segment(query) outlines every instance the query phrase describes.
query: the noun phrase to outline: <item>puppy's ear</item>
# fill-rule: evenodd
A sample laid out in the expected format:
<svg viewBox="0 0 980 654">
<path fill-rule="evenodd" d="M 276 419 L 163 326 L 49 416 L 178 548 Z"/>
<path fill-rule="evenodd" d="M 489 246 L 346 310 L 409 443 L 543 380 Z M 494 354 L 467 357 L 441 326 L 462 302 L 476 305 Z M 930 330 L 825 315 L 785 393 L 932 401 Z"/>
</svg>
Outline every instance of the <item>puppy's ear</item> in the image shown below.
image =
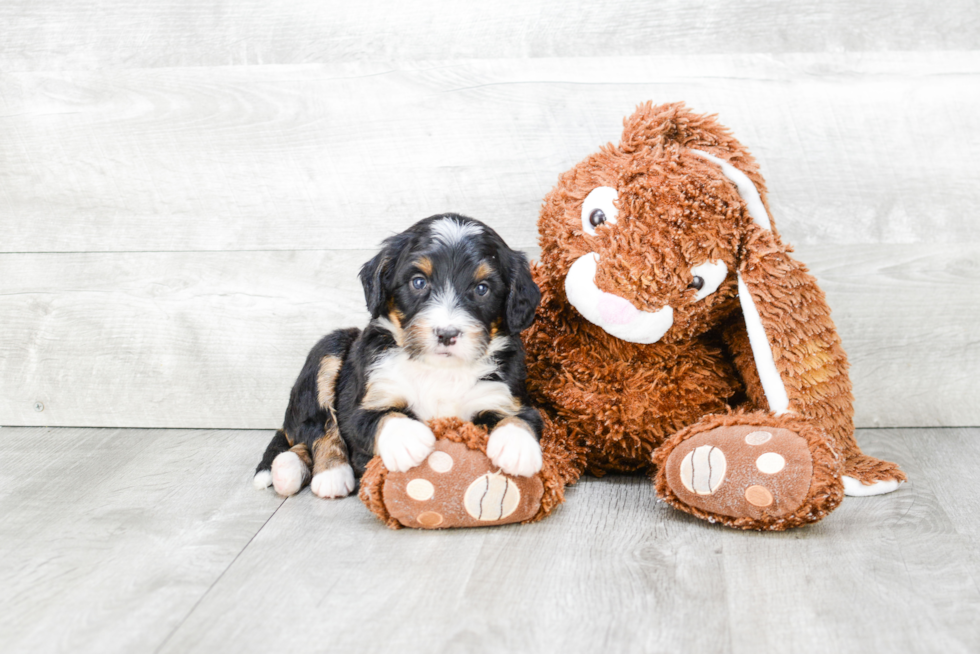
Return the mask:
<svg viewBox="0 0 980 654">
<path fill-rule="evenodd" d="M 531 325 L 534 319 L 535 313 L 541 299 L 541 293 L 532 276 L 528 260 L 523 253 L 511 250 L 508 257 L 509 287 L 505 310 L 506 314 L 507 328 L 510 333 L 517 334 Z"/>
<path fill-rule="evenodd" d="M 388 297 L 386 278 L 392 264 L 392 260 L 385 247 L 377 255 L 361 267 L 359 274 L 365 297 L 367 307 L 373 320 L 379 316 L 384 307 Z"/>
<path fill-rule="evenodd" d="M 408 233 L 401 233 L 383 240 L 381 251 L 369 261 L 362 266 L 359 275 L 363 288 L 367 307 L 371 314 L 372 319 L 377 318 L 384 309 L 390 295 L 390 288 L 396 262 L 400 254 L 410 243 L 413 236 Z"/>
</svg>

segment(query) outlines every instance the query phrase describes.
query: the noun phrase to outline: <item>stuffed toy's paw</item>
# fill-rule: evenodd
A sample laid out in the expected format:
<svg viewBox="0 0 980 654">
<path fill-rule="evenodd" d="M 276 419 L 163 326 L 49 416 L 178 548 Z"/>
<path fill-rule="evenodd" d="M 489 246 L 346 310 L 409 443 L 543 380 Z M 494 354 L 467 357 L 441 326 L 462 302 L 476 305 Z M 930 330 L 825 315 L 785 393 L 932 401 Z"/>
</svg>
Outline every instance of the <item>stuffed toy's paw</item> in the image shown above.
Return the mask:
<svg viewBox="0 0 980 654">
<path fill-rule="evenodd" d="M 655 453 L 654 460 L 659 466 L 656 478 L 658 492 L 663 499 L 675 507 L 707 520 L 745 529 L 781 530 L 819 520 L 839 504 L 843 496 L 842 460 L 816 428 L 798 419 L 760 414 L 710 416 L 672 437 Z"/>
<path fill-rule="evenodd" d="M 429 425 L 436 437 L 434 448 L 420 464 L 403 471 L 389 471 L 380 456 L 371 460 L 361 480 L 360 497 L 369 508 L 391 528 L 406 527 L 428 529 L 489 526 L 538 520 L 548 514 L 563 498 L 563 482 L 546 453 L 543 463 L 535 466 L 541 471 L 528 476 L 508 475 L 496 465 L 487 454 L 488 435 L 485 428 L 451 418 L 434 420 Z"/>
</svg>

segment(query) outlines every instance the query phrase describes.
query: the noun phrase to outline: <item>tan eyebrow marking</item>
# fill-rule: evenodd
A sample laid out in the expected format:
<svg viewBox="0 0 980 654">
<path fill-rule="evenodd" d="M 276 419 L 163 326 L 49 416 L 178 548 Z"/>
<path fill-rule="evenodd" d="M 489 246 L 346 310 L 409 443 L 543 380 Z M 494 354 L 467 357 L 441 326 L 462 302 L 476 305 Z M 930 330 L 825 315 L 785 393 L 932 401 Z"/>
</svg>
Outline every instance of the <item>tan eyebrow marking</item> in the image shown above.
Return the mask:
<svg viewBox="0 0 980 654">
<path fill-rule="evenodd" d="M 485 261 L 481 261 L 475 272 L 475 280 L 480 281 L 490 276 L 494 271 L 492 267 Z"/>
<path fill-rule="evenodd" d="M 416 267 L 424 274 L 427 276 L 431 276 L 433 272 L 433 265 L 431 260 L 427 257 L 420 257 L 415 263 Z"/>
</svg>

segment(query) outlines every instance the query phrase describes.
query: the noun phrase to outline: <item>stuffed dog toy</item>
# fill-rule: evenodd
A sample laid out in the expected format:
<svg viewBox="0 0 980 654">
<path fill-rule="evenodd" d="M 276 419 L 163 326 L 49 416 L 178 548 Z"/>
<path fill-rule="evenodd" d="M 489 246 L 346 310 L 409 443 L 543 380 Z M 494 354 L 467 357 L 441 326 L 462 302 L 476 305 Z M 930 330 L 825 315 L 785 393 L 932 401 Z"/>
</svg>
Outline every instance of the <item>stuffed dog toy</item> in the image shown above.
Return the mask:
<svg viewBox="0 0 980 654">
<path fill-rule="evenodd" d="M 893 491 L 906 477 L 897 465 L 864 455 L 854 440 L 852 397 L 847 361 L 822 291 L 778 235 L 767 204 L 765 183 L 751 154 L 712 116 L 696 115 L 680 104 L 653 106 L 648 102 L 626 120 L 620 145 L 607 145 L 562 175 L 545 200 L 538 223 L 542 253 L 533 274 L 543 296 L 536 322 L 522 335 L 528 355 L 528 387 L 534 404 L 545 414 L 544 450 L 564 453 L 553 456 L 563 481 L 571 484 L 583 473 L 651 471 L 660 497 L 673 506 L 701 518 L 739 528 L 778 530 L 818 521 L 839 505 L 844 495 L 870 495 Z"/>
</svg>

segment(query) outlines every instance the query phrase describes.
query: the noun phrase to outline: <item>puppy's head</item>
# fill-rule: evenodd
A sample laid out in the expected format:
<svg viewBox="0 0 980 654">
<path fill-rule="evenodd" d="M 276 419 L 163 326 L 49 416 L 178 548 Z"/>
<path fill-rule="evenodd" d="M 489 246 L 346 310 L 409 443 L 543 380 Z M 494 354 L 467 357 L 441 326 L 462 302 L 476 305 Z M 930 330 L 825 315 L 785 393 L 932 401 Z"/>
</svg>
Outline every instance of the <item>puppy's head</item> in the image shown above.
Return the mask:
<svg viewBox="0 0 980 654">
<path fill-rule="evenodd" d="M 442 214 L 423 219 L 407 230 L 384 241 L 381 252 L 363 266 L 360 273 L 368 308 L 374 320 L 386 321 L 399 344 L 407 349 L 412 357 L 445 362 L 474 362 L 485 354 L 493 338 L 499 335 L 516 334 L 531 325 L 541 295 L 532 278 L 526 256 L 508 247 L 497 233 L 479 221 L 454 214 Z"/>
</svg>

